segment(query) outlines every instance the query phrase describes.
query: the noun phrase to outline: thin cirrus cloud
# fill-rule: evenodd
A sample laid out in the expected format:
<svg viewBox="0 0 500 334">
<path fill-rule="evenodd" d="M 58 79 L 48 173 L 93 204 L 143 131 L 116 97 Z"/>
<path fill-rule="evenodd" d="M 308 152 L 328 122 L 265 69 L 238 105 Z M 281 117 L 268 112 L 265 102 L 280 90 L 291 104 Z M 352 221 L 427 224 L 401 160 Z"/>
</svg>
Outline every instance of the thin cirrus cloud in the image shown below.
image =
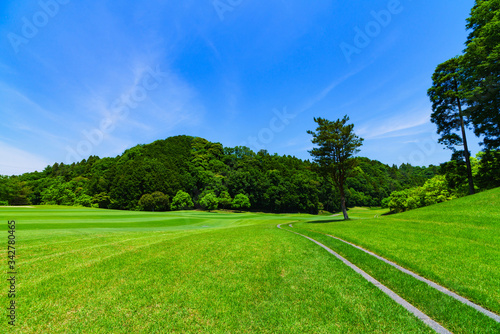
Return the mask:
<svg viewBox="0 0 500 334">
<path fill-rule="evenodd" d="M 42 157 L 32 153 L 11 146 L 5 143 L 0 142 L 0 156 L 2 157 L 2 161 L 0 164 L 1 173 L 7 175 L 11 175 L 15 174 L 28 172 L 36 170 L 41 171 L 48 165 L 49 165 L 49 161 Z"/>
<path fill-rule="evenodd" d="M 86 149 L 85 153 L 101 154 L 111 147 L 124 147 L 123 143 L 132 143 L 144 140 L 155 140 L 157 136 L 189 122 L 191 126 L 198 123 L 202 117 L 204 109 L 197 101 L 197 91 L 181 78 L 163 65 L 154 65 L 159 63 L 154 61 L 148 64 L 143 62 L 138 65 L 126 75 L 122 75 L 128 84 L 115 84 L 115 88 L 110 88 L 113 82 L 106 86 L 106 90 L 99 92 L 93 90 L 89 96 L 79 98 L 83 101 L 89 101 L 84 107 L 94 115 L 86 124 L 80 124 L 81 129 L 80 136 L 73 138 L 70 148 L 77 150 L 80 143 L 90 141 L 86 134 L 99 132 L 97 143 L 92 143 L 90 151 Z M 103 128 L 103 123 L 108 125 Z M 119 145 L 111 145 L 116 142 Z M 111 149 L 114 153 L 117 149 Z M 123 138 L 122 142 L 118 138 Z"/>
<path fill-rule="evenodd" d="M 357 131 L 360 136 L 366 139 L 376 139 L 407 136 L 410 135 L 409 130 L 419 127 L 426 124 L 430 124 L 430 112 L 425 110 L 413 111 L 402 114 L 396 115 L 388 119 L 371 120 L 368 125 L 366 123 Z M 415 134 L 421 132 L 417 131 Z"/>
</svg>

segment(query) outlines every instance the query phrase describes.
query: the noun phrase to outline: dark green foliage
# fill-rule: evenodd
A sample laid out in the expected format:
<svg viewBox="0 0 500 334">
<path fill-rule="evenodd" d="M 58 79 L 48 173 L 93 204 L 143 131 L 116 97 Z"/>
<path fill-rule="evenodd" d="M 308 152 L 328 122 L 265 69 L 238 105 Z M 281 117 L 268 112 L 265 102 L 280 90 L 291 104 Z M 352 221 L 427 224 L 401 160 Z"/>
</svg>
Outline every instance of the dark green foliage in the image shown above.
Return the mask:
<svg viewBox="0 0 500 334">
<path fill-rule="evenodd" d="M 492 189 L 500 186 L 500 150 L 494 151 L 487 151 L 481 154 L 478 166 L 477 181 L 477 185 L 482 189 Z"/>
<path fill-rule="evenodd" d="M 227 191 L 222 191 L 218 199 L 219 206 L 221 206 L 224 210 L 230 206 L 232 202 L 232 198 L 231 197 Z"/>
<path fill-rule="evenodd" d="M 340 195 L 331 178 L 317 172 L 313 163 L 288 156 L 280 156 L 262 151 L 257 154 L 245 147 L 227 148 L 200 138 L 177 136 L 145 145 L 139 145 L 124 152 L 120 157 L 100 159 L 94 156 L 71 165 L 57 163 L 48 167 L 42 172 L 28 173 L 21 176 L 0 177 L 0 201 L 6 201 L 13 205 L 46 203 L 132 210 L 142 207 L 141 196 L 159 191 L 172 199 L 181 190 L 186 203 L 172 203 L 172 209 L 193 208 L 193 198 L 199 203 L 208 192 L 218 196 L 220 208 L 226 209 L 231 206 L 233 197 L 239 194 L 247 194 L 253 210 L 281 213 L 290 212 L 317 213 L 320 208 L 330 211 L 340 210 Z M 357 176 L 346 178 L 346 202 L 348 206 L 380 206 L 383 199 L 389 196 L 391 192 L 421 185 L 438 172 L 436 167 L 416 167 L 405 164 L 391 167 L 366 158 L 358 158 Z M 147 210 L 169 210 L 168 206 L 161 208 L 148 206 Z"/>
<path fill-rule="evenodd" d="M 437 67 L 432 77 L 433 81 L 433 85 L 428 91 L 428 95 L 432 103 L 433 112 L 431 115 L 431 122 L 435 123 L 437 127 L 437 131 L 441 136 L 439 142 L 456 152 L 456 146 L 462 146 L 464 142 L 462 135 L 462 122 L 469 123 L 462 111 L 462 107 L 466 106 L 464 86 L 463 81 L 465 81 L 464 74 L 460 67 L 460 57 L 455 57 L 437 66 Z"/>
<path fill-rule="evenodd" d="M 29 196 L 31 190 L 27 182 L 23 181 L 19 177 L 14 177 L 9 180 L 9 184 L 7 187 L 7 199 L 10 205 L 27 205 L 31 203 Z"/>
<path fill-rule="evenodd" d="M 154 211 L 154 207 L 155 207 L 153 198 L 151 194 L 144 194 L 140 199 L 138 204 L 141 209 L 147 211 Z"/>
<path fill-rule="evenodd" d="M 468 111 L 476 134 L 484 136 L 484 143 L 487 149 L 495 149 L 500 147 L 500 0 L 476 0 L 476 4 L 472 9 L 471 14 L 467 21 L 467 27 L 470 31 L 466 44 L 462 65 L 465 74 L 468 93 L 467 100 L 469 107 Z"/>
<path fill-rule="evenodd" d="M 146 194 L 141 197 L 138 203 L 140 209 L 147 211 L 166 211 L 170 209 L 170 202 L 169 197 L 161 192 L 156 191 L 151 194 Z"/>
<path fill-rule="evenodd" d="M 456 146 L 463 146 L 463 157 L 465 161 L 467 178 L 469 185 L 469 194 L 474 194 L 475 192 L 470 161 L 470 155 L 468 147 L 465 129 L 469 122 L 464 112 L 463 108 L 466 104 L 464 82 L 466 81 L 463 70 L 460 66 L 461 58 L 457 57 L 449 60 L 439 65 L 433 75 L 433 86 L 428 90 L 428 94 L 431 100 L 433 112 L 430 120 L 438 126 L 438 134 L 442 134 L 439 142 L 445 145 L 455 153 L 457 153 Z"/>
</svg>

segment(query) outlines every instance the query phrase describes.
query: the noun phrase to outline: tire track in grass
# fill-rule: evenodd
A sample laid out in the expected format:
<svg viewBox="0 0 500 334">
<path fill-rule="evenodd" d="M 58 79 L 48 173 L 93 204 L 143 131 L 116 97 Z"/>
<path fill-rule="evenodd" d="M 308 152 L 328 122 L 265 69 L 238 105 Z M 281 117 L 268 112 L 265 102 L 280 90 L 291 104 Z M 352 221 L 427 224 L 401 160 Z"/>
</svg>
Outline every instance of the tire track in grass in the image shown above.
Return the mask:
<svg viewBox="0 0 500 334">
<path fill-rule="evenodd" d="M 305 235 L 290 230 L 282 229 L 284 230 L 301 236 L 313 242 L 326 250 L 352 269 L 383 292 L 393 300 L 415 316 L 435 331 L 440 334 L 452 334 L 452 333 L 418 309 L 402 298 L 397 294 L 385 286 L 374 278 L 334 251 L 321 243 Z M 276 225 L 280 230 L 282 224 Z"/>
<path fill-rule="evenodd" d="M 402 272 L 411 276 L 420 281 L 425 283 L 431 287 L 449 296 L 462 303 L 471 307 L 495 321 L 500 323 L 500 316 L 461 296 L 436 283 L 421 276 L 403 267 L 374 253 L 354 244 L 340 238 L 325 233 L 317 232 L 342 242 L 362 251 L 367 254 L 372 256 L 388 264 Z"/>
</svg>

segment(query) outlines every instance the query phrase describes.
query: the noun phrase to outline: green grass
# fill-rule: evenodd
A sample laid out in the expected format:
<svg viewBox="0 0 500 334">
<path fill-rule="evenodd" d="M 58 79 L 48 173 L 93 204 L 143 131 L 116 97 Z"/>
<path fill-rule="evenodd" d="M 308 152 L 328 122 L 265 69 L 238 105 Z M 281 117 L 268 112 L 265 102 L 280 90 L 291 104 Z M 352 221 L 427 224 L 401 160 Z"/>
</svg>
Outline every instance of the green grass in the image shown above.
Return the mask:
<svg viewBox="0 0 500 334">
<path fill-rule="evenodd" d="M 432 333 L 430 329 L 338 260 L 309 240 L 276 228 L 277 224 L 294 222 L 294 230 L 311 236 L 337 251 L 454 332 L 497 333 L 498 325 L 484 316 L 362 252 L 323 235 L 329 233 L 360 245 L 445 286 L 498 313 L 500 297 L 500 234 L 499 189 L 472 197 L 398 215 L 382 216 L 384 210 L 357 208 L 350 210 L 351 221 L 342 221 L 340 216 L 280 215 L 251 213 L 193 212 L 150 213 L 62 207 L 0 208 L 0 218 L 4 221 L 17 220 L 17 325 L 10 329 L 3 315 L 0 332 L 25 333 L 159 333 L 169 332 L 318 333 Z M 7 239 L 5 223 L 0 238 L 5 260 Z M 0 295 L 1 309 L 9 302 L 5 292 Z M 7 291 L 7 282 L 2 279 L 4 286 L 0 291 Z M 7 269 L 6 259 L 0 267 Z"/>
<path fill-rule="evenodd" d="M 336 217 L 330 218 L 326 224 L 319 220 L 294 224 L 295 230 L 317 239 L 347 258 L 440 322 L 455 332 L 466 332 L 470 331 L 495 333 L 500 332 L 500 326 L 491 320 L 441 294 L 435 292 L 424 284 L 401 273 L 395 269 L 352 247 L 323 235 L 330 234 L 359 245 L 438 283 L 496 313 L 500 314 L 500 188 L 491 191 L 449 202 L 401 214 L 369 219 L 343 221 Z"/>
<path fill-rule="evenodd" d="M 191 212 L 169 213 L 143 213 L 74 208 L 38 207 L 32 208 L 1 208 L 1 219 L 17 219 L 17 326 L 8 328 L 3 316 L 0 332 L 33 333 L 87 333 L 242 332 L 292 333 L 313 332 L 319 333 L 400 332 L 431 333 L 429 329 L 405 310 L 320 248 L 277 228 L 276 224 L 296 220 L 308 220 L 315 217 L 303 215 L 235 214 Z M 8 304 L 4 292 L 0 299 L 3 306 Z"/>
</svg>

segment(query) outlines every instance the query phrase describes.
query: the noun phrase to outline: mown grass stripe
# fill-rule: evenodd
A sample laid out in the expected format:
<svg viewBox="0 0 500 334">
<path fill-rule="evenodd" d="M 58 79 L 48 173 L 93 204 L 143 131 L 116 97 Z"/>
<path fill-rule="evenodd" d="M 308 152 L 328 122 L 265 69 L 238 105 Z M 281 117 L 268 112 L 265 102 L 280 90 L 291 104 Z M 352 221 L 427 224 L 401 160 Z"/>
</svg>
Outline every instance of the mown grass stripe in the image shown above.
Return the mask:
<svg viewBox="0 0 500 334">
<path fill-rule="evenodd" d="M 414 315 L 423 322 L 438 333 L 441 334 L 452 334 L 452 333 L 418 309 L 374 278 L 352 263 L 331 249 L 319 242 L 305 235 L 290 230 L 282 229 L 284 230 L 301 236 L 313 242 L 326 250 L 352 269 L 387 295 L 393 300 Z M 276 226 L 281 230 L 281 224 Z"/>
<path fill-rule="evenodd" d="M 463 297 L 434 282 L 427 279 L 407 269 L 376 254 L 361 247 L 339 238 L 328 234 L 324 234 L 327 236 L 335 239 L 358 249 L 382 261 L 407 274 L 427 284 L 437 290 L 473 308 L 492 319 L 495 321 L 500 323 L 500 316 L 492 312 L 487 310 L 482 307 Z"/>
</svg>

